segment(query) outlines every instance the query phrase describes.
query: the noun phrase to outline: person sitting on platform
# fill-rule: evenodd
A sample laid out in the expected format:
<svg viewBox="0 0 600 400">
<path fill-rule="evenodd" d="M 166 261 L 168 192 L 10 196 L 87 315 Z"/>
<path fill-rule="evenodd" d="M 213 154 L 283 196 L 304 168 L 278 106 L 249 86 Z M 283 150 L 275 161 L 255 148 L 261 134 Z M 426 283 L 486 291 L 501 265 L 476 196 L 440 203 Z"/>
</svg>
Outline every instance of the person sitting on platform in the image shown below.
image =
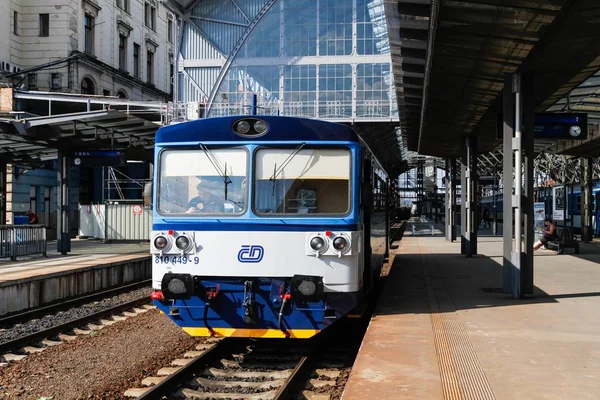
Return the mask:
<svg viewBox="0 0 600 400">
<path fill-rule="evenodd" d="M 28 217 L 28 222 L 31 226 L 32 225 L 38 224 L 38 220 L 37 216 L 33 211 L 29 210 L 28 210 L 26 214 Z"/>
<path fill-rule="evenodd" d="M 555 240 L 557 238 L 556 227 L 551 218 L 547 217 L 544 221 L 544 225 L 543 234 L 542 238 L 537 242 L 535 243 L 534 248 L 533 246 L 534 251 L 538 249 L 543 246 L 546 248 L 549 241 Z"/>
</svg>

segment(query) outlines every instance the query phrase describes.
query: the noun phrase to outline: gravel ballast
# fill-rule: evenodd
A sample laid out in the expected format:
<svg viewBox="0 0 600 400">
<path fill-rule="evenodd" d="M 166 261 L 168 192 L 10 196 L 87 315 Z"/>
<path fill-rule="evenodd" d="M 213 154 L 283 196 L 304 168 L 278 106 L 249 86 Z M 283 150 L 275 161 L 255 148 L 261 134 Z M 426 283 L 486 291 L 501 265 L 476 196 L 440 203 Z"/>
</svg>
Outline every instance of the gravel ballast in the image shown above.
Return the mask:
<svg viewBox="0 0 600 400">
<path fill-rule="evenodd" d="M 170 364 L 171 359 L 179 358 L 187 351 L 194 349 L 203 339 L 193 338 L 185 333 L 165 316 L 154 310 L 150 311 L 106 327 L 88 336 L 81 336 L 72 341 L 48 348 L 40 353 L 32 354 L 23 360 L 0 368 L 0 399 L 36 399 L 53 396 L 53 400 L 108 399 L 123 399 L 123 393 L 130 387 L 141 387 L 141 380 L 145 377 L 155 375 L 159 369 Z"/>
<path fill-rule="evenodd" d="M 151 286 L 148 286 L 117 295 L 63 311 L 56 314 L 47 315 L 39 319 L 35 319 L 0 330 L 0 343 L 8 341 L 46 329 L 105 310 L 140 298 L 146 297 L 150 300 L 149 296 L 152 291 Z"/>
</svg>

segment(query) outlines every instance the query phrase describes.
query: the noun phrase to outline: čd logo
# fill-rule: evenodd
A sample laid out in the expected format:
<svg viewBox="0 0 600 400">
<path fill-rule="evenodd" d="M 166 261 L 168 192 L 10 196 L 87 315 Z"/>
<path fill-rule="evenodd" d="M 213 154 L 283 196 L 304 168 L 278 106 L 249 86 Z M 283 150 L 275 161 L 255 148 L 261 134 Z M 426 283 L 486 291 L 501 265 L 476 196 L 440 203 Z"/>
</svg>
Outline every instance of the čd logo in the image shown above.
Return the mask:
<svg viewBox="0 0 600 400">
<path fill-rule="evenodd" d="M 238 261 L 242 263 L 256 263 L 260 262 L 263 258 L 264 254 L 264 248 L 259 245 L 243 245 L 241 249 L 238 253 Z"/>
</svg>

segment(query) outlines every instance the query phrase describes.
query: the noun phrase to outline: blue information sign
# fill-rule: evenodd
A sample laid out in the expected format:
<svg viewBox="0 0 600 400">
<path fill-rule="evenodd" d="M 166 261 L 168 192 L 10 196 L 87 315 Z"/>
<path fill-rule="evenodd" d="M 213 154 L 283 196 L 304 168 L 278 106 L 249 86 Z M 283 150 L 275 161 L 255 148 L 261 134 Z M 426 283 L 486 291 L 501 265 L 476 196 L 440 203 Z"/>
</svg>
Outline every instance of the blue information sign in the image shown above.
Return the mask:
<svg viewBox="0 0 600 400">
<path fill-rule="evenodd" d="M 587 139 L 587 113 L 535 113 L 535 120 L 534 138 L 541 139 L 574 140 L 578 140 Z"/>
<path fill-rule="evenodd" d="M 587 139 L 588 134 L 587 129 L 587 113 L 536 113 L 534 123 L 534 139 L 559 140 L 582 140 Z M 503 140 L 503 117 L 499 114 L 497 123 L 496 140 Z"/>
<path fill-rule="evenodd" d="M 118 166 L 125 163 L 125 156 L 123 152 L 117 151 L 78 151 L 73 153 L 73 165 L 85 167 L 106 166 Z"/>
</svg>

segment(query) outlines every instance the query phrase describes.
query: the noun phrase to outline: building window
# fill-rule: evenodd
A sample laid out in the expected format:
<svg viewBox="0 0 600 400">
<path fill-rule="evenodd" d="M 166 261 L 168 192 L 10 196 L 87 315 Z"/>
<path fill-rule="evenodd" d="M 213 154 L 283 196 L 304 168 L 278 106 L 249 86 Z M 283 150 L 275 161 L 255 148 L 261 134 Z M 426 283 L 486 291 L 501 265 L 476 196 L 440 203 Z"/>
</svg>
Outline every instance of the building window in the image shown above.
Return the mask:
<svg viewBox="0 0 600 400">
<path fill-rule="evenodd" d="M 140 76 L 140 65 L 139 61 L 140 53 L 140 45 L 136 43 L 134 43 L 133 58 L 133 70 L 134 76 L 139 78 Z"/>
<path fill-rule="evenodd" d="M 61 77 L 60 73 L 52 73 L 51 76 L 51 90 L 60 90 L 61 88 Z"/>
<path fill-rule="evenodd" d="M 16 35 L 18 35 L 18 13 L 17 11 L 13 11 L 13 33 Z"/>
<path fill-rule="evenodd" d="M 95 85 L 93 81 L 89 78 L 85 77 L 82 81 L 81 86 L 81 94 L 94 95 L 95 93 Z"/>
<path fill-rule="evenodd" d="M 123 70 L 127 70 L 127 56 L 126 58 L 127 50 L 127 37 L 122 35 L 119 35 L 119 68 Z"/>
<path fill-rule="evenodd" d="M 39 14 L 39 36 L 42 37 L 48 37 L 49 35 L 49 14 Z"/>
<path fill-rule="evenodd" d="M 37 75 L 34 73 L 29 73 L 28 76 L 28 89 L 31 90 L 37 90 Z"/>
<path fill-rule="evenodd" d="M 116 0 L 116 3 L 117 7 L 125 11 L 125 12 L 129 12 L 129 0 Z"/>
<path fill-rule="evenodd" d="M 167 34 L 168 32 L 168 41 L 169 43 L 173 43 L 173 21 L 170 17 L 168 20 Z"/>
<path fill-rule="evenodd" d="M 111 94 L 110 90 L 104 89 L 103 90 L 103 96 L 110 96 Z"/>
<path fill-rule="evenodd" d="M 174 90 L 174 65 L 171 61 L 170 66 L 170 94 L 173 94 Z"/>
<path fill-rule="evenodd" d="M 128 98 L 127 93 L 123 90 L 122 89 L 117 92 L 117 96 L 121 99 L 126 99 Z"/>
<path fill-rule="evenodd" d="M 84 21 L 84 50 L 86 53 L 93 54 L 94 52 L 94 17 L 88 14 L 85 14 Z"/>
<path fill-rule="evenodd" d="M 145 26 L 153 30 L 156 30 L 156 7 L 152 6 L 151 4 L 146 2 L 145 5 Z"/>
<path fill-rule="evenodd" d="M 149 83 L 153 83 L 153 71 L 154 53 L 150 51 L 147 51 L 147 82 Z"/>
</svg>

